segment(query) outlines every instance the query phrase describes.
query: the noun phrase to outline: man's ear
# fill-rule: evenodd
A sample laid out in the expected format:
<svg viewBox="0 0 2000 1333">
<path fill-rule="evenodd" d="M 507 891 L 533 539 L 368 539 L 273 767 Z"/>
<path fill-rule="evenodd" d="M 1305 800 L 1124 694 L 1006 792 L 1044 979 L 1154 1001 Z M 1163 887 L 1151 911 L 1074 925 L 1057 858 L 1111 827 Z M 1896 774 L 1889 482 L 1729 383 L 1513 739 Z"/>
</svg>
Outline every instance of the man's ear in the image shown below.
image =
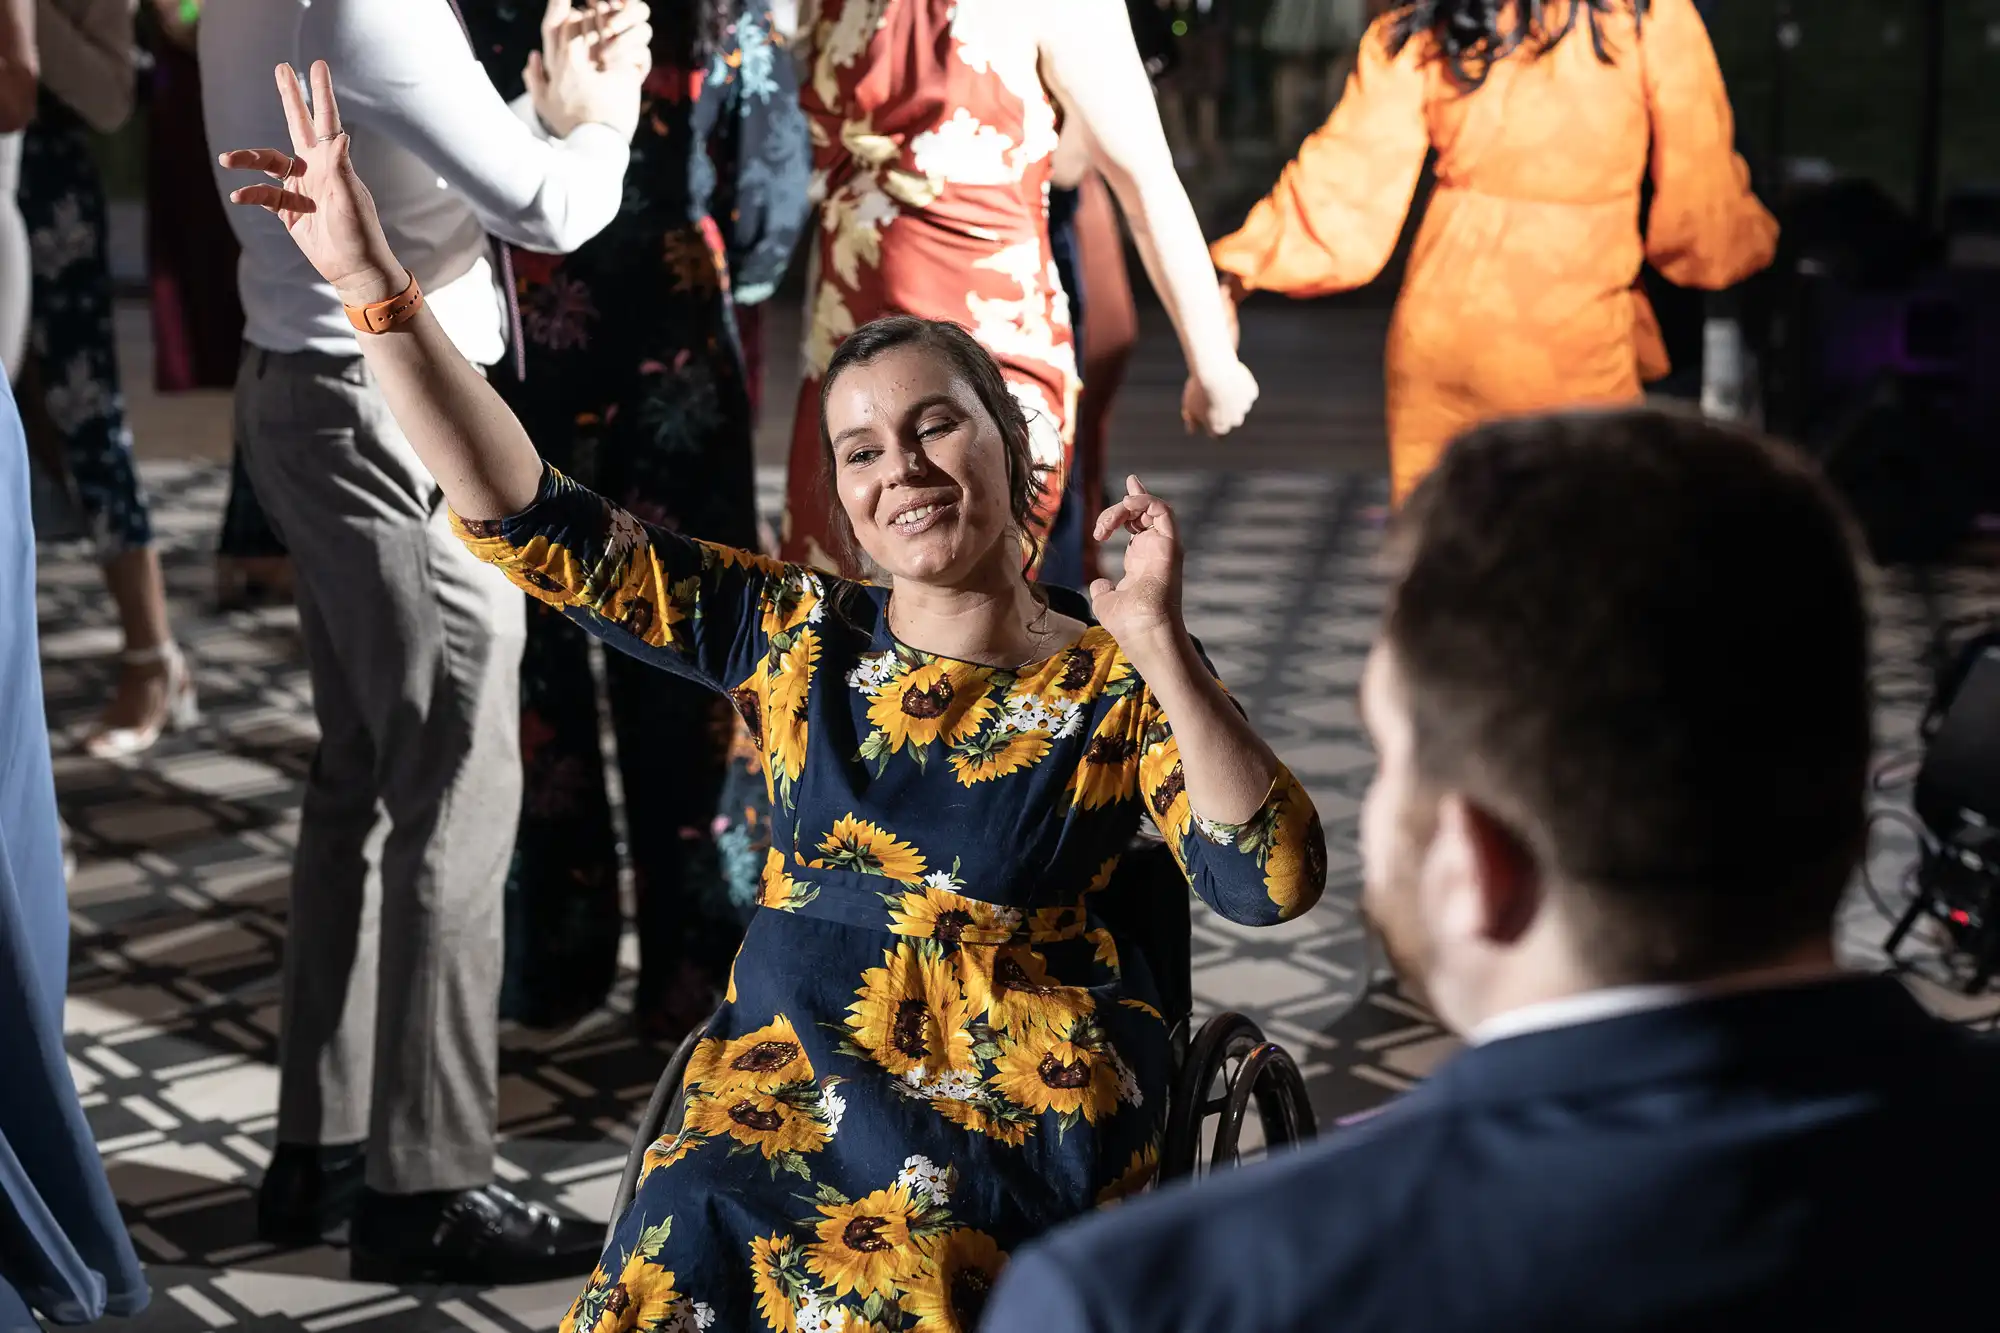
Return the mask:
<svg viewBox="0 0 2000 1333">
<path fill-rule="evenodd" d="M 1461 798 L 1456 815 L 1463 825 L 1471 872 L 1481 909 L 1480 934 L 1488 943 L 1511 945 L 1527 933 L 1538 915 L 1542 900 L 1542 883 L 1536 859 L 1526 842 L 1490 810 Z"/>
</svg>

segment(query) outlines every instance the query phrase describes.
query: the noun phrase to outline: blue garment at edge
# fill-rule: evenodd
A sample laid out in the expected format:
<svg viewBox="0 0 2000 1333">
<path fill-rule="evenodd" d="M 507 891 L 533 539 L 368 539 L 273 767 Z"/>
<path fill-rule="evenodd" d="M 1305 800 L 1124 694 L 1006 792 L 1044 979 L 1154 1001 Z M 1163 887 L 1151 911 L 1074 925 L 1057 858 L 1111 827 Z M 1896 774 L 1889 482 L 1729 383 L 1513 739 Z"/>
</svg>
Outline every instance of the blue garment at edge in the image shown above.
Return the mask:
<svg viewBox="0 0 2000 1333">
<path fill-rule="evenodd" d="M 0 374 L 0 1067 L 7 1081 L 0 1110 L 0 1333 L 36 1329 L 32 1311 L 57 1324 L 82 1324 L 108 1315 L 132 1315 L 147 1305 L 148 1288 L 112 1195 L 65 1057 L 62 1022 L 68 959 L 68 910 L 37 644 L 35 561 L 25 437 L 11 389 Z"/>
</svg>

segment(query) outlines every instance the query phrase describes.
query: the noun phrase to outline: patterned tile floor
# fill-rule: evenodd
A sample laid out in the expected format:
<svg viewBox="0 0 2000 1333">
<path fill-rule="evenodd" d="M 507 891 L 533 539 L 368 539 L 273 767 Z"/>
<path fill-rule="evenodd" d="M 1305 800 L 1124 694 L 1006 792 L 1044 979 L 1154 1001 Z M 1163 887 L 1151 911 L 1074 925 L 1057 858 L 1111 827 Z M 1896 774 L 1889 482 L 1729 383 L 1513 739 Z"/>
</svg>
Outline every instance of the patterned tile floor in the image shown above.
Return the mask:
<svg viewBox="0 0 2000 1333">
<path fill-rule="evenodd" d="M 71 893 L 74 936 L 68 1030 L 72 1068 L 157 1295 L 141 1329 L 551 1330 L 577 1285 L 573 1282 L 490 1291 L 384 1288 L 349 1282 L 339 1248 L 275 1251 L 254 1240 L 251 1193 L 269 1149 L 274 1116 L 277 971 L 298 793 L 314 741 L 306 686 L 290 615 L 275 611 L 218 616 L 209 611 L 210 552 L 224 477 L 213 464 L 148 464 L 175 618 L 194 663 L 207 711 L 203 726 L 134 763 L 106 764 L 77 755 L 66 744 L 106 692 L 115 636 L 94 567 L 73 550 L 45 551 L 40 607 L 49 707 L 58 732 L 57 784 L 81 862 Z M 1252 932 L 1197 914 L 1194 991 L 1203 1010 L 1244 1009 L 1300 1059 L 1323 1118 L 1355 1113 L 1410 1085 L 1453 1047 L 1450 1039 L 1388 985 L 1366 993 L 1370 959 L 1351 906 L 1359 882 L 1354 823 L 1371 762 L 1351 701 L 1382 593 L 1369 568 L 1385 488 L 1378 477 L 1307 473 L 1177 471 L 1152 478 L 1179 505 L 1190 540 L 1188 618 L 1267 736 L 1312 789 L 1326 821 L 1332 860 L 1329 900 L 1303 922 Z M 631 1130 L 665 1054 L 633 1039 L 615 1011 L 560 1034 L 504 1035 L 501 1175 L 522 1193 L 598 1218 L 606 1214 Z M 1882 729 L 1888 759 L 1907 746 L 1924 688 L 1914 664 L 1926 619 L 1908 589 L 1886 580 L 1880 590 Z M 1948 614 L 2000 614 L 2000 576 L 1985 568 L 1951 575 L 1940 597 Z M 1859 893 L 1845 931 L 1854 955 L 1865 960 L 1887 928 Z M 1874 859 L 1878 879 L 1892 883 L 1909 849 L 1886 836 Z"/>
</svg>

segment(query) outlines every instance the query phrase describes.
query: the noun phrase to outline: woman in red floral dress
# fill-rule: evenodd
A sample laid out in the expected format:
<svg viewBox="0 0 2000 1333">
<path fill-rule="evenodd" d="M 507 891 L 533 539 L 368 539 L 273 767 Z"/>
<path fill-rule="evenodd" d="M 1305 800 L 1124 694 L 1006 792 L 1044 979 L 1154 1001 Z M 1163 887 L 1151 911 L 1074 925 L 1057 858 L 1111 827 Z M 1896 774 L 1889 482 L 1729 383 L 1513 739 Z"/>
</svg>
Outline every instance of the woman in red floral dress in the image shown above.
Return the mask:
<svg viewBox="0 0 2000 1333">
<path fill-rule="evenodd" d="M 1036 462 L 1047 471 L 1031 537 L 1044 536 L 1062 493 L 1079 387 L 1067 298 L 1056 277 L 1047 232 L 1047 197 L 1060 120 L 1074 115 L 1088 133 L 1182 342 L 1192 373 L 1183 405 L 1190 422 L 1219 435 L 1241 423 L 1257 387 L 1236 356 L 1194 214 L 1178 181 L 1123 0 L 805 0 L 795 45 L 802 57 L 801 100 L 814 136 L 814 195 L 822 207 L 789 472 L 782 547 L 785 558 L 849 574 L 862 572 L 830 536 L 820 434 L 820 377 L 834 349 L 851 331 L 887 313 L 907 313 L 962 324 L 995 356 L 1031 424 Z"/>
</svg>

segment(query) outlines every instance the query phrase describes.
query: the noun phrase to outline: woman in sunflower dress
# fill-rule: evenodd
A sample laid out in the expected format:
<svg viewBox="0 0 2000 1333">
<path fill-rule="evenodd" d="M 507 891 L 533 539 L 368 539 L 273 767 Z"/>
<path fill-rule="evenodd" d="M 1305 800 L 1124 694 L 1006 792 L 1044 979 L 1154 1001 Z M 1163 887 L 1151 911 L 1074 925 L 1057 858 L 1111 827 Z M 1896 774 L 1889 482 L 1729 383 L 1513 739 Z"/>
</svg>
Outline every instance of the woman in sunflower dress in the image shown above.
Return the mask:
<svg viewBox="0 0 2000 1333">
<path fill-rule="evenodd" d="M 1198 820 L 1166 703 L 1080 597 L 1051 589 L 1039 620 L 1075 624 L 1065 646 L 1007 667 L 916 649 L 891 626 L 902 577 L 887 589 L 653 531 L 552 472 L 527 510 L 501 522 L 462 525 L 471 550 L 608 642 L 731 695 L 763 749 L 776 819 L 760 902 L 719 1011 L 689 1061 L 682 1131 L 650 1148 L 637 1195 L 563 1333 L 687 1327 L 969 1330 L 1010 1248 L 1085 1210 L 1144 1187 L 1156 1169 L 1171 1061 L 1152 979 L 1090 909 L 1146 814 L 1153 818 L 1199 895 L 1232 921 L 1273 924 L 1308 908 L 1324 886 L 1325 846 L 1310 799 L 1275 757 L 1245 819 L 1227 824 Z M 874 363 L 901 401 L 869 409 L 890 418 L 926 401 L 922 370 L 890 364 L 899 353 L 943 380 L 982 384 L 979 403 L 1010 443 L 1010 476 L 1031 476 L 1027 425 L 991 360 L 956 327 L 898 318 L 859 330 L 830 363 L 828 399 Z M 1136 489 L 1096 524 L 1100 535 L 1134 513 L 1165 521 L 1140 533 L 1123 584 L 1092 589 L 1100 613 L 1133 583 L 1165 585 L 1175 556 L 1166 506 Z M 1029 513 L 1030 493 L 1010 487 L 1017 522 Z M 862 535 L 872 559 L 896 566 Z"/>
<path fill-rule="evenodd" d="M 683 1131 L 651 1146 L 637 1193 L 564 1330 L 970 1330 L 1008 1251 L 1073 1216 L 1145 1185 L 1156 1165 L 1171 1051 L 1153 980 L 1090 907 L 1148 814 L 1201 897 L 1232 921 L 1275 924 L 1312 906 L 1325 883 L 1326 845 L 1312 801 L 1223 690 L 1180 617 L 1180 549 L 1171 510 L 1134 479 L 1094 529 L 1131 531 L 1120 583 L 1099 579 L 1084 598 L 1029 582 L 1036 480 L 1027 420 L 993 358 L 959 326 L 900 316 L 856 331 L 829 362 L 820 416 L 844 532 L 891 580 L 870 586 L 649 525 L 546 465 L 518 420 L 419 302 L 401 302 L 391 328 L 359 345 L 472 552 L 612 647 L 730 697 L 761 746 L 775 819 L 756 913 L 685 1078 Z M 347 155 L 330 69 L 314 65 L 312 110 L 289 68 L 277 79 L 293 143 L 229 154 L 228 162 L 279 177 L 231 195 L 281 216 L 306 257 L 352 308 L 388 303 L 410 287 Z M 1186 912 L 1182 895 L 1163 892 L 1160 911 Z"/>
</svg>

